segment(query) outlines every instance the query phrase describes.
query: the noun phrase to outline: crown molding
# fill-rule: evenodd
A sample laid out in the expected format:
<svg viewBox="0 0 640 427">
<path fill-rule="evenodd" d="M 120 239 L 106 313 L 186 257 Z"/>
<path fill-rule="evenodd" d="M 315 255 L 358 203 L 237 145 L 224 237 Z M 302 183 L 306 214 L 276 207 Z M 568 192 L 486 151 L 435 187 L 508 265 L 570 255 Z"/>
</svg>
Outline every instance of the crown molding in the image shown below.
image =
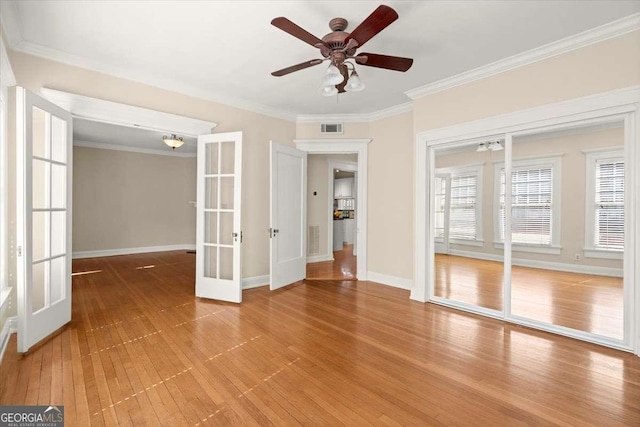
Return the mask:
<svg viewBox="0 0 640 427">
<path fill-rule="evenodd" d="M 640 29 L 640 12 L 609 23 L 530 50 L 438 81 L 431 83 L 422 86 L 405 92 L 407 96 L 413 100 L 505 72 L 575 50 L 629 33 Z"/>
<path fill-rule="evenodd" d="M 10 41 L 10 48 L 16 51 L 53 61 L 129 80 L 182 94 L 259 114 L 292 122 L 295 122 L 295 115 L 287 111 L 276 109 L 256 103 L 251 102 L 235 97 L 223 96 L 208 90 L 190 85 L 178 80 L 160 78 L 151 73 L 140 71 L 134 71 L 121 67 L 109 65 L 95 61 L 23 40 L 18 38 L 18 41 Z M 13 39 L 17 38 L 14 33 Z"/>
<path fill-rule="evenodd" d="M 74 117 L 124 126 L 178 134 L 185 136 L 197 137 L 199 135 L 211 133 L 212 129 L 216 127 L 217 123 L 177 115 L 109 101 L 42 87 L 41 94 L 49 101 L 72 113 Z"/>
<path fill-rule="evenodd" d="M 188 153 L 144 148 L 113 144 L 100 143 L 88 141 L 79 141 L 74 139 L 73 146 L 98 149 L 121 151 L 145 154 L 160 155 L 165 156 L 187 158 L 193 158 L 197 157 L 197 153 Z"/>
<path fill-rule="evenodd" d="M 296 123 L 331 123 L 335 122 L 342 123 L 364 122 L 368 123 L 390 117 L 400 114 L 412 111 L 413 107 L 412 102 L 409 102 L 394 106 L 381 110 L 370 113 L 344 114 L 329 114 L 307 115 L 300 115 L 296 116 Z"/>
</svg>

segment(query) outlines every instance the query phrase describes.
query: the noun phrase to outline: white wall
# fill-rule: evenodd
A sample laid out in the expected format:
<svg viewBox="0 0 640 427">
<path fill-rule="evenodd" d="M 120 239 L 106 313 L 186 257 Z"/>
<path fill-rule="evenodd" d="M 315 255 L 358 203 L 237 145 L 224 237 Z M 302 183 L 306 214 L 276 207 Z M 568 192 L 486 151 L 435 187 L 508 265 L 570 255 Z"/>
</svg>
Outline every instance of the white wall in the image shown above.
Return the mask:
<svg viewBox="0 0 640 427">
<path fill-rule="evenodd" d="M 75 146 L 74 151 L 73 180 L 73 252 L 175 245 L 195 245 L 196 212 L 194 206 L 187 202 L 196 200 L 196 157 L 188 158 L 81 147 Z"/>
</svg>

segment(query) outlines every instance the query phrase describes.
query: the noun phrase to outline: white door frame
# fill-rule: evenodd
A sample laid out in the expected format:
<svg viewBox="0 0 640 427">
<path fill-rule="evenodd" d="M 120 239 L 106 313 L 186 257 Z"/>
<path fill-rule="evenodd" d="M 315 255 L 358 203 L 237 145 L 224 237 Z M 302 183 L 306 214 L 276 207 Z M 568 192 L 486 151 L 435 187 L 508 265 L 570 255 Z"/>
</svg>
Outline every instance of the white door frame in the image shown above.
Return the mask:
<svg viewBox="0 0 640 427">
<path fill-rule="evenodd" d="M 357 162 L 352 162 L 330 159 L 328 159 L 328 217 L 327 215 L 328 223 L 328 234 L 327 238 L 329 255 L 333 260 L 333 219 L 334 187 L 334 169 L 339 169 L 356 173 L 356 185 L 357 183 Z M 358 216 L 357 205 L 356 207 L 356 213 L 355 217 L 357 226 Z M 358 199 L 356 196 L 356 202 Z"/>
<path fill-rule="evenodd" d="M 416 137 L 415 212 L 415 285 L 411 292 L 411 299 L 424 302 L 436 302 L 432 294 L 434 273 L 433 202 L 431 195 L 434 189 L 434 147 L 484 141 L 497 135 L 506 136 L 505 147 L 506 155 L 505 164 L 506 176 L 510 177 L 510 164 L 511 136 L 537 132 L 541 129 L 564 128 L 576 123 L 602 123 L 624 117 L 625 127 L 625 159 L 631 164 L 640 164 L 640 85 L 519 111 L 502 115 L 418 133 Z M 508 303 L 503 314 L 494 315 L 480 308 L 439 301 L 436 303 L 492 317 L 497 317 L 509 322 L 633 352 L 640 356 L 640 210 L 640 173 L 632 168 L 625 168 L 626 180 L 636 184 L 630 186 L 625 214 L 630 219 L 625 230 L 624 272 L 625 342 L 595 338 L 589 334 L 561 327 L 523 319 L 510 315 Z M 509 268 L 511 264 L 511 244 L 508 232 L 504 242 L 505 274 L 505 298 L 508 298 Z M 510 186 L 508 181 L 506 200 L 510 201 Z M 507 208 L 506 228 L 510 228 L 510 219 Z"/>
<path fill-rule="evenodd" d="M 367 280 L 368 275 L 367 250 L 368 221 L 367 216 L 368 194 L 368 172 L 367 168 L 368 164 L 368 146 L 372 139 L 296 139 L 294 142 L 297 149 L 305 151 L 309 154 L 348 154 L 353 153 L 358 154 L 357 205 L 358 218 L 356 235 L 357 245 L 357 256 L 358 258 L 356 275 L 358 280 Z"/>
</svg>

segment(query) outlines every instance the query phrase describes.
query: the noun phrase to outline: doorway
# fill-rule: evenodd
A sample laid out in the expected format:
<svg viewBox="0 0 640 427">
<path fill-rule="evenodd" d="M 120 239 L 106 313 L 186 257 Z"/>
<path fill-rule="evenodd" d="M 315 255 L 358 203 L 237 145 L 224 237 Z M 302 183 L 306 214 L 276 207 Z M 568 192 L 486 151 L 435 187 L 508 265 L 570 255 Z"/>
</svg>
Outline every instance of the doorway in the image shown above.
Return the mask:
<svg viewBox="0 0 640 427">
<path fill-rule="evenodd" d="M 351 154 L 356 167 L 357 173 L 354 185 L 357 196 L 355 203 L 355 211 L 357 215 L 357 224 L 355 232 L 355 253 L 357 257 L 357 263 L 355 267 L 355 278 L 358 280 L 367 280 L 367 209 L 368 145 L 372 139 L 334 139 L 330 140 L 294 140 L 297 149 L 305 152 L 310 155 L 320 154 L 329 155 L 338 155 Z M 332 217 L 325 217 L 327 221 L 333 221 Z M 313 197 L 313 189 L 308 197 Z M 326 198 L 329 202 L 329 192 Z"/>
<path fill-rule="evenodd" d="M 357 206 L 357 182 L 358 154 L 313 154 L 308 156 L 307 203 L 307 222 L 308 226 L 306 279 L 311 280 L 357 280 L 357 223 L 358 219 Z"/>
</svg>

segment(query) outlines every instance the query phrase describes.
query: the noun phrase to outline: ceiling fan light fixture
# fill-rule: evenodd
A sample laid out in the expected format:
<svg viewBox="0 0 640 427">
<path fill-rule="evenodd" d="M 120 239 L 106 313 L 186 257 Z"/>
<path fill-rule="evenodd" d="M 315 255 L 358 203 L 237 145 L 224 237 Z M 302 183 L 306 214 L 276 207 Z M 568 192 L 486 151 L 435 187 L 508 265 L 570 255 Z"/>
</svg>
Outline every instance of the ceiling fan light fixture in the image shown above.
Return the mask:
<svg viewBox="0 0 640 427">
<path fill-rule="evenodd" d="M 340 73 L 340 71 L 334 64 L 330 64 L 328 68 L 325 76 L 322 81 L 323 86 L 336 85 L 342 83 L 345 77 Z"/>
<path fill-rule="evenodd" d="M 181 147 L 184 143 L 183 138 L 179 137 L 175 134 L 172 134 L 168 136 L 163 136 L 163 142 L 174 150 L 177 148 Z"/>
<path fill-rule="evenodd" d="M 326 97 L 329 97 L 337 94 L 338 92 L 337 88 L 333 85 L 330 84 L 328 85 L 323 84 L 320 89 L 320 94 Z"/>
<path fill-rule="evenodd" d="M 366 87 L 365 86 L 362 82 L 358 74 L 355 69 L 352 72 L 350 77 L 345 87 L 345 90 L 349 92 L 357 92 L 362 90 Z"/>
</svg>

